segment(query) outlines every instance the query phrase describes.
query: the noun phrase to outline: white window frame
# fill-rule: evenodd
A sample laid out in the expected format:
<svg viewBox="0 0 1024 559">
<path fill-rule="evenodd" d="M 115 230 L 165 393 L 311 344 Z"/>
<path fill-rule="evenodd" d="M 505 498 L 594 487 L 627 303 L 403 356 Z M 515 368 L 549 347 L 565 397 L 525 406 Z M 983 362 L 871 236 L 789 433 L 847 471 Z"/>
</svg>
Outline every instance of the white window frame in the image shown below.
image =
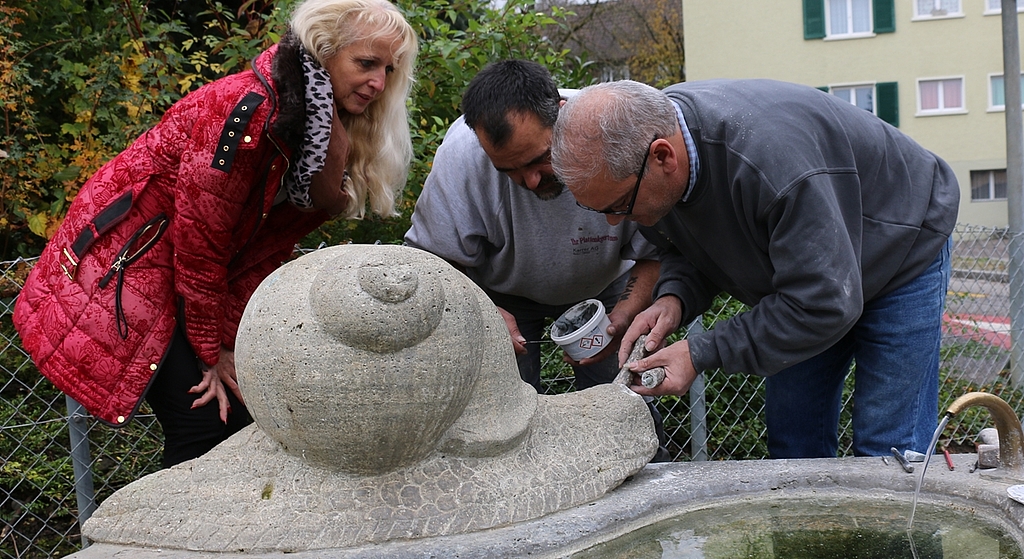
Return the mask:
<svg viewBox="0 0 1024 559">
<path fill-rule="evenodd" d="M 983 15 L 997 15 L 1001 14 L 1001 0 L 986 0 Z M 1017 0 L 1017 13 L 1024 12 L 1024 0 Z"/>
<path fill-rule="evenodd" d="M 850 90 L 854 93 L 857 89 L 864 88 L 870 88 L 871 92 L 871 104 L 872 106 L 870 112 L 877 115 L 877 110 L 878 108 L 876 83 L 855 82 L 857 83 L 844 83 L 832 85 L 829 85 L 829 94 L 835 95 L 836 90 Z M 852 98 L 854 99 L 849 102 L 855 106 L 857 106 L 855 97 Z"/>
<path fill-rule="evenodd" d="M 611 64 L 604 66 L 601 70 L 601 78 L 598 80 L 602 83 L 620 80 L 629 80 L 630 78 L 628 65 L 623 67 L 619 66 L 613 66 Z"/>
<path fill-rule="evenodd" d="M 855 2 L 867 2 L 868 14 L 869 30 L 860 32 L 850 32 L 837 34 L 832 31 L 831 10 L 831 0 L 824 0 L 825 8 L 826 35 L 825 40 L 839 40 L 865 38 L 875 36 L 873 28 L 874 23 L 873 4 L 870 0 L 844 0 L 848 5 L 849 10 L 848 23 L 852 29 L 852 19 L 853 15 L 852 4 Z"/>
<path fill-rule="evenodd" d="M 916 80 L 917 111 L 916 116 L 929 116 L 959 114 L 967 114 L 966 103 L 965 78 L 962 74 L 958 76 L 951 76 L 920 78 Z M 959 80 L 960 84 L 960 96 L 963 106 L 950 108 L 944 107 L 937 109 L 930 109 L 926 110 L 922 109 L 922 102 L 921 87 L 923 82 L 943 82 L 951 80 Z M 942 95 L 943 88 L 940 87 L 939 92 Z"/>
<path fill-rule="evenodd" d="M 1003 74 L 1001 73 L 990 73 L 988 76 L 988 112 L 1000 112 L 1005 111 L 1005 88 L 1003 94 L 1004 100 L 1004 104 L 995 104 L 994 99 L 994 94 L 996 90 L 994 83 L 994 79 L 999 78 L 1002 82 Z M 1022 72 L 1021 77 L 1022 99 L 1022 107 L 1024 107 L 1024 72 Z"/>
<path fill-rule="evenodd" d="M 955 18 L 961 18 L 965 16 L 963 9 L 963 0 L 954 0 L 958 3 L 956 11 L 948 11 L 942 14 L 940 6 L 942 0 L 930 0 L 933 5 L 933 9 L 927 13 L 918 13 L 919 0 L 912 0 L 914 15 L 911 21 L 918 21 L 933 20 Z"/>
<path fill-rule="evenodd" d="M 1003 172 L 1005 175 L 1006 169 L 991 169 L 987 170 L 984 169 L 980 170 L 974 170 L 970 171 L 970 177 L 971 181 L 970 188 L 970 202 L 975 203 L 1000 202 L 1007 201 L 1007 197 L 995 197 L 995 183 L 994 176 L 996 172 Z M 976 173 L 988 173 L 988 198 L 974 198 L 974 178 Z"/>
</svg>

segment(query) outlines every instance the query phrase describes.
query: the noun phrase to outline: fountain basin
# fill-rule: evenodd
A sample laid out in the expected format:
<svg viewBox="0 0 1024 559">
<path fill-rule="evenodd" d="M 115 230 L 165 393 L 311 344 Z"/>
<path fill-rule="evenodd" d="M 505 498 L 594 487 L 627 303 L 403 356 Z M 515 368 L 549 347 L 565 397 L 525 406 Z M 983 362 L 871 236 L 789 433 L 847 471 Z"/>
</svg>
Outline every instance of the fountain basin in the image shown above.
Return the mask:
<svg viewBox="0 0 1024 559">
<path fill-rule="evenodd" d="M 768 499 L 785 500 L 849 498 L 867 501 L 885 501 L 904 506 L 908 520 L 918 473 L 906 474 L 891 457 L 886 465 L 879 457 L 861 458 L 704 462 L 649 464 L 613 491 L 593 502 L 564 510 L 528 522 L 455 536 L 396 541 L 345 549 L 325 549 L 287 554 L 288 559 L 407 557 L 472 557 L 476 558 L 537 557 L 566 557 L 649 525 L 706 507 Z M 933 456 L 918 498 L 919 505 L 949 509 L 1002 529 L 1018 546 L 1024 548 L 1024 506 L 1008 498 L 1006 489 L 1015 482 L 990 475 L 996 471 L 968 471 L 977 458 L 974 454 L 952 455 L 956 471 L 949 471 L 944 461 Z M 223 554 L 170 549 L 152 549 L 97 543 L 71 556 L 81 559 L 107 557 L 179 559 L 250 558 L 266 559 L 286 557 L 281 553 L 244 554 L 240 553 Z"/>
</svg>

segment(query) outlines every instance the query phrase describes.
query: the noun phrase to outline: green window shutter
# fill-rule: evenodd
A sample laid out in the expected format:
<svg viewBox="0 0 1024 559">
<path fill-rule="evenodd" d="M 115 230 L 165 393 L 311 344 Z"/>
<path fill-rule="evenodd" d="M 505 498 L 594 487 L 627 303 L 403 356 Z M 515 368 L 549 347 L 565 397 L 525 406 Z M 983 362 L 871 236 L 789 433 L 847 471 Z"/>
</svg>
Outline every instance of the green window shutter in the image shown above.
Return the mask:
<svg viewBox="0 0 1024 559">
<path fill-rule="evenodd" d="M 825 7 L 824 0 L 803 0 L 804 16 L 804 39 L 817 39 L 824 38 L 826 34 L 825 29 Z"/>
<path fill-rule="evenodd" d="M 874 33 L 890 33 L 895 32 L 896 23 L 895 16 L 894 0 L 873 0 L 874 24 L 873 29 Z"/>
<path fill-rule="evenodd" d="M 815 88 L 826 93 L 830 93 L 830 87 L 828 86 L 819 86 Z"/>
<path fill-rule="evenodd" d="M 895 127 L 899 126 L 898 82 L 885 82 L 876 84 L 876 113 L 881 119 Z"/>
</svg>

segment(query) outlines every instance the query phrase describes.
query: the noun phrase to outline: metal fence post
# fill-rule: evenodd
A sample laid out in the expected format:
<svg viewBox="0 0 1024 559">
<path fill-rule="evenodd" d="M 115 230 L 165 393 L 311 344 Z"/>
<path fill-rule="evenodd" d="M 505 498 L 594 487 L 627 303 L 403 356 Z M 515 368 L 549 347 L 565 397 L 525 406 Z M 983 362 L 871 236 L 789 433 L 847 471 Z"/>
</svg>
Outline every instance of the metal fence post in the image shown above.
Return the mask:
<svg viewBox="0 0 1024 559">
<path fill-rule="evenodd" d="M 1019 79 L 1012 78 L 1020 75 L 1021 69 L 1019 47 L 1018 16 L 1016 0 L 1002 0 L 1001 5 L 1005 118 L 1006 136 L 1008 223 L 1010 231 L 1009 250 L 1010 308 L 1011 336 L 1011 381 L 1016 388 L 1024 386 L 1024 310 L 1024 304 L 1021 300 L 1021 291 L 1024 286 L 1021 234 L 1024 230 L 1024 192 L 1021 187 L 1024 182 L 1024 133 L 1022 126 L 1021 84 Z"/>
<path fill-rule="evenodd" d="M 691 461 L 708 461 L 707 440 L 707 415 L 704 373 L 699 371 L 689 391 L 690 405 L 691 439 Z M 687 334 L 703 332 L 702 319 L 698 316 L 687 328 Z"/>
<path fill-rule="evenodd" d="M 66 396 L 71 453 L 74 473 L 79 525 L 80 529 L 95 510 L 96 506 L 91 467 L 91 459 L 88 436 L 87 413 L 83 406 L 69 396 Z M 90 544 L 82 533 L 82 548 L 86 547 Z"/>
</svg>

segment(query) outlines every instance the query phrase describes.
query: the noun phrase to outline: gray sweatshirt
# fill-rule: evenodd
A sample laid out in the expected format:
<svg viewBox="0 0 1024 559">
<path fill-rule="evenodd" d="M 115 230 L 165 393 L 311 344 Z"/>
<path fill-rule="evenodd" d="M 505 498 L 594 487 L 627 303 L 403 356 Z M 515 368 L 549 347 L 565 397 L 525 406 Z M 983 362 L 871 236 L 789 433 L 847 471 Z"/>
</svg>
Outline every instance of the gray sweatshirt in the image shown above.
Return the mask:
<svg viewBox="0 0 1024 559">
<path fill-rule="evenodd" d="M 655 249 L 631 222 L 611 227 L 603 215 L 578 208 L 569 190 L 552 200 L 541 200 L 494 168 L 473 132 L 461 117 L 452 124 L 439 148 L 412 217 L 412 226 L 405 236 L 406 244 L 428 251 L 465 268 L 467 276 L 483 288 L 502 294 L 524 297 L 542 304 L 564 305 L 595 297 L 614 281 L 632 268 L 635 259 L 655 258 Z"/>
<path fill-rule="evenodd" d="M 665 248 L 655 298 L 671 293 L 683 301 L 683 325 L 707 309 L 716 294 L 725 291 L 753 308 L 690 339 L 691 358 L 698 371 L 712 369 L 770 375 L 822 352 L 848 332 L 860 316 L 865 302 L 889 292 L 917 277 L 933 261 L 953 230 L 958 212 L 959 184 L 946 162 L 872 114 L 814 88 L 766 80 L 709 80 L 673 85 L 664 91 L 681 109 L 697 147 L 700 173 L 690 196 L 644 234 Z"/>
</svg>

